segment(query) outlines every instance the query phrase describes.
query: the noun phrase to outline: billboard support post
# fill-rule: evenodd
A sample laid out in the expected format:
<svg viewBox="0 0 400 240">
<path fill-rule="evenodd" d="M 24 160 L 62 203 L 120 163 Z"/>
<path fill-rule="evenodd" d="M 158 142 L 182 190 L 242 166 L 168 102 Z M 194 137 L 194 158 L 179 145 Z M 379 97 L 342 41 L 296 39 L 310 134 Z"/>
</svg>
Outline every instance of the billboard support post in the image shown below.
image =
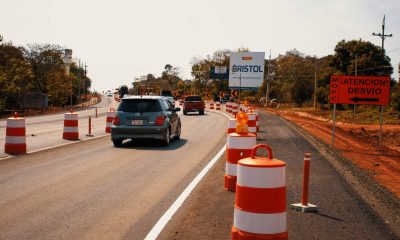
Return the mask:
<svg viewBox="0 0 400 240">
<path fill-rule="evenodd" d="M 381 145 L 382 131 L 382 125 L 383 115 L 382 117 L 383 113 L 383 107 L 381 104 L 380 109 L 380 124 L 379 139 L 379 145 Z"/>
<path fill-rule="evenodd" d="M 335 130 L 336 114 L 336 103 L 334 104 L 333 117 L 333 121 L 332 136 L 332 146 L 334 146 L 334 136 Z"/>
<path fill-rule="evenodd" d="M 238 99 L 238 104 L 240 104 L 240 97 L 241 93 L 240 95 L 241 91 L 241 74 L 240 72 L 239 79 L 239 84 Z"/>
</svg>

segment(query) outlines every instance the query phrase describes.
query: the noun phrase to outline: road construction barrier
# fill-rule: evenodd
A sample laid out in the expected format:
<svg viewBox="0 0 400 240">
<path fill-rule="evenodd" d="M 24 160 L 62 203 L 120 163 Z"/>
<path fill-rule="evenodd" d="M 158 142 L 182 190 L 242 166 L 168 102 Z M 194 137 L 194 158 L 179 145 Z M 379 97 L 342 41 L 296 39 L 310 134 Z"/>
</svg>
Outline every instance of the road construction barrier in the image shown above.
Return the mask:
<svg viewBox="0 0 400 240">
<path fill-rule="evenodd" d="M 183 103 L 183 99 L 179 99 L 179 105 L 181 105 L 182 107 Z"/>
<path fill-rule="evenodd" d="M 248 124 L 247 122 L 248 127 L 248 131 L 251 133 L 255 134 L 257 136 L 256 118 L 256 115 L 253 113 L 247 113 L 248 119 Z"/>
<path fill-rule="evenodd" d="M 231 102 L 226 102 L 226 112 L 230 113 L 231 111 Z"/>
<path fill-rule="evenodd" d="M 302 199 L 301 203 L 291 204 L 290 208 L 296 210 L 304 212 L 314 212 L 318 211 L 317 206 L 309 203 L 309 181 L 310 169 L 311 157 L 311 153 L 306 152 L 304 158 L 303 180 L 302 185 Z"/>
<path fill-rule="evenodd" d="M 236 131 L 237 119 L 229 119 L 228 122 L 228 128 L 227 132 L 228 134 L 231 133 L 235 133 Z"/>
<path fill-rule="evenodd" d="M 69 113 L 65 113 L 64 116 L 64 124 L 63 139 L 70 140 L 78 140 L 79 138 L 78 119 L 78 115 L 77 113 L 73 113 L 71 109 L 71 112 Z"/>
<path fill-rule="evenodd" d="M 107 133 L 111 133 L 112 122 L 115 116 L 115 110 L 114 108 L 110 108 L 110 109 L 111 110 L 107 111 L 106 116 L 106 127 L 105 132 Z"/>
<path fill-rule="evenodd" d="M 27 151 L 26 142 L 26 138 L 25 119 L 21 117 L 19 117 L 18 113 L 15 113 L 13 117 L 7 118 L 6 125 L 6 129 L 5 148 L 4 152 L 8 154 L 25 154 Z"/>
<path fill-rule="evenodd" d="M 120 102 L 121 102 L 121 98 L 117 97 L 119 96 L 114 96 L 115 101 Z"/>
<path fill-rule="evenodd" d="M 221 110 L 221 103 L 220 102 L 216 102 L 215 105 L 216 110 Z"/>
<path fill-rule="evenodd" d="M 240 159 L 245 158 L 251 156 L 252 149 L 256 144 L 256 135 L 249 133 L 231 133 L 227 136 L 226 159 L 226 170 L 224 178 L 224 186 L 225 190 L 235 192 L 236 188 L 237 164 Z"/>
<path fill-rule="evenodd" d="M 235 117 L 238 113 L 239 111 L 239 105 L 236 103 L 232 103 L 231 107 L 232 109 L 232 113 Z"/>
<path fill-rule="evenodd" d="M 288 239 L 287 224 L 286 195 L 286 167 L 284 162 L 273 158 L 271 148 L 265 144 L 256 145 L 252 150 L 251 157 L 243 159 L 238 162 L 237 175 L 237 180 L 233 227 L 231 231 L 231 240 L 245 240 Z M 268 158 L 256 156 L 256 153 L 259 148 L 265 148 L 268 152 Z"/>
<path fill-rule="evenodd" d="M 252 114 L 253 112 L 256 116 L 256 129 L 258 133 L 260 131 L 259 124 L 259 112 L 256 110 L 252 110 Z"/>
<path fill-rule="evenodd" d="M 210 102 L 209 105 L 209 109 L 214 109 L 214 102 Z"/>
</svg>

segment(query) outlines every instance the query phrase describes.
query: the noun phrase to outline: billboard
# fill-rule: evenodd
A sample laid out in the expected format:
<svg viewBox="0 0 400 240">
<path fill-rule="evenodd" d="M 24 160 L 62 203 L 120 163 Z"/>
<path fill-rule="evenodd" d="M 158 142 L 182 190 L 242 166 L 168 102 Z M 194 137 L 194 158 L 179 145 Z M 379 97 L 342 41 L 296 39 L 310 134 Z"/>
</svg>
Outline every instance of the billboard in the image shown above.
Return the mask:
<svg viewBox="0 0 400 240">
<path fill-rule="evenodd" d="M 265 52 L 232 52 L 230 58 L 229 84 L 229 89 L 257 89 L 262 85 L 264 77 L 264 64 Z"/>
<path fill-rule="evenodd" d="M 389 105 L 390 87 L 390 78 L 386 76 L 355 76 L 333 75 L 330 82 L 330 103 L 333 104 L 337 103 L 346 104 L 355 104 L 362 105 L 360 104 L 371 105 Z"/>
</svg>

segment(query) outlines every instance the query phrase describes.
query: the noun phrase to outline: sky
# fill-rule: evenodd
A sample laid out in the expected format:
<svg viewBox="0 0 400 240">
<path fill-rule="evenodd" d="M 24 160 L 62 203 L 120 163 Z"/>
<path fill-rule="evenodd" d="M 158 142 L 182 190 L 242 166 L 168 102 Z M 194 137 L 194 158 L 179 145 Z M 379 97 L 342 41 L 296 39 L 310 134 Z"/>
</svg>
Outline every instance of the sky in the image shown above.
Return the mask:
<svg viewBox="0 0 400 240">
<path fill-rule="evenodd" d="M 106 0 L 71 0 L 67 1 L 51 0 L 0 0 L 0 33 L 6 41 L 10 41 L 19 46 L 36 43 L 53 43 L 73 50 L 73 57 L 86 63 L 88 67 L 88 75 L 92 80 L 92 90 L 103 91 L 115 88 L 123 84 L 131 86 L 134 78 L 151 73 L 159 77 L 166 63 L 181 68 L 181 78 L 191 79 L 190 71 L 192 58 L 210 56 L 215 50 L 226 49 L 236 50 L 240 47 L 248 47 L 251 51 L 266 52 L 266 58 L 271 50 L 272 59 L 294 48 L 307 55 L 323 56 L 333 54 L 336 43 L 342 40 L 364 39 L 381 47 L 381 38 L 372 36 L 372 32 L 381 33 L 383 15 L 386 14 L 386 33 L 394 35 L 385 39 L 385 48 L 395 70 L 394 78 L 398 79 L 398 65 L 400 61 L 400 0 L 250 0 Z"/>
</svg>

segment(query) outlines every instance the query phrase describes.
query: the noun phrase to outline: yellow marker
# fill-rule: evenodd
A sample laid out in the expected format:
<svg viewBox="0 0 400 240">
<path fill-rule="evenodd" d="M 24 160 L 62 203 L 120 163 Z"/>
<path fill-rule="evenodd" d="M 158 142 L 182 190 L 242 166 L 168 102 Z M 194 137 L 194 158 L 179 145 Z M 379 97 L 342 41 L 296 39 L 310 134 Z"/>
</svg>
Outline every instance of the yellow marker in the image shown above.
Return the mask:
<svg viewBox="0 0 400 240">
<path fill-rule="evenodd" d="M 237 121 L 236 132 L 239 133 L 248 133 L 248 128 L 247 121 L 248 123 L 248 118 L 247 114 L 242 111 L 240 111 L 236 116 Z"/>
</svg>

